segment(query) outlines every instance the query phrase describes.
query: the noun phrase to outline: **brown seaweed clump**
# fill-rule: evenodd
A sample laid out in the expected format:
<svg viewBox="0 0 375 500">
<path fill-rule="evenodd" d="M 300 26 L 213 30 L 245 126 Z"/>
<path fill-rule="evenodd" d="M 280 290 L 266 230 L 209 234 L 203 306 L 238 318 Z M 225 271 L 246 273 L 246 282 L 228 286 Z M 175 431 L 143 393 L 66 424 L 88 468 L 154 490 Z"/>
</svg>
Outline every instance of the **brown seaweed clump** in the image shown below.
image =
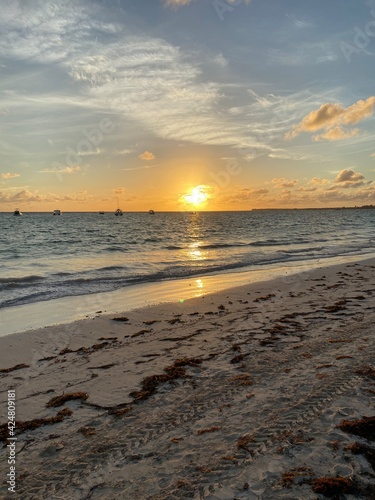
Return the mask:
<svg viewBox="0 0 375 500">
<path fill-rule="evenodd" d="M 91 427 L 82 427 L 77 431 L 81 433 L 82 433 L 83 436 L 86 437 L 86 438 L 96 434 L 96 432 L 95 428 Z"/>
<path fill-rule="evenodd" d="M 198 435 L 202 435 L 208 433 L 214 432 L 219 430 L 223 427 L 219 426 L 214 426 L 210 428 L 206 428 L 198 430 L 197 433 Z"/>
<path fill-rule="evenodd" d="M 313 471 L 309 468 L 305 467 L 297 467 L 299 468 L 294 468 L 288 471 L 284 472 L 281 479 L 281 483 L 282 487 L 286 488 L 290 488 L 294 483 L 295 478 L 302 478 L 302 481 L 306 483 L 311 481 L 311 476 L 313 475 Z"/>
<path fill-rule="evenodd" d="M 30 366 L 26 364 L 22 363 L 23 364 L 18 364 L 12 367 L 3 369 L 0 369 L 0 373 L 8 373 L 17 370 L 25 368 L 29 368 Z"/>
<path fill-rule="evenodd" d="M 34 419 L 29 421 L 16 421 L 15 428 L 16 434 L 20 434 L 24 432 L 29 430 L 33 430 L 45 425 L 49 425 L 61 422 L 63 421 L 65 417 L 72 415 L 73 412 L 69 408 L 64 408 L 58 412 L 55 416 L 51 417 L 47 417 Z M 5 441 L 8 436 L 8 423 L 0 425 L 0 441 Z"/>
<path fill-rule="evenodd" d="M 163 374 L 153 375 L 144 378 L 141 383 L 141 391 L 132 391 L 129 396 L 133 397 L 135 402 L 141 401 L 147 399 L 156 393 L 158 386 L 165 382 L 171 382 L 178 379 L 187 377 L 185 366 L 195 367 L 202 363 L 202 360 L 197 358 L 182 358 L 175 360 L 174 364 L 165 368 Z"/>
<path fill-rule="evenodd" d="M 242 449 L 251 453 L 251 451 L 249 448 L 249 444 L 254 442 L 254 435 L 252 434 L 248 434 L 250 435 L 244 435 L 239 438 L 237 442 L 237 448 Z"/>
<path fill-rule="evenodd" d="M 354 484 L 353 480 L 351 478 L 343 477 L 322 477 L 315 479 L 312 483 L 312 489 L 314 493 L 321 494 L 327 497 L 336 498 L 340 498 L 341 495 L 345 494 L 356 493 L 357 489 Z"/>
<path fill-rule="evenodd" d="M 49 407 L 55 407 L 62 406 L 66 402 L 72 400 L 80 399 L 81 400 L 85 400 L 89 397 L 88 393 L 84 392 L 77 392 L 73 393 L 69 393 L 54 397 L 48 402 L 46 406 Z"/>
<path fill-rule="evenodd" d="M 364 366 L 356 371 L 357 374 L 373 379 L 375 379 L 375 368 L 371 366 Z"/>
<path fill-rule="evenodd" d="M 364 438 L 371 441 L 375 441 L 375 416 L 370 417 L 364 417 L 358 420 L 342 420 L 337 427 L 341 430 L 347 433 L 353 434 Z"/>
<path fill-rule="evenodd" d="M 374 471 L 375 471 L 375 449 L 365 444 L 359 443 L 360 442 L 355 442 L 355 443 L 347 447 L 353 454 L 359 455 L 363 455 L 369 463 Z"/>
</svg>

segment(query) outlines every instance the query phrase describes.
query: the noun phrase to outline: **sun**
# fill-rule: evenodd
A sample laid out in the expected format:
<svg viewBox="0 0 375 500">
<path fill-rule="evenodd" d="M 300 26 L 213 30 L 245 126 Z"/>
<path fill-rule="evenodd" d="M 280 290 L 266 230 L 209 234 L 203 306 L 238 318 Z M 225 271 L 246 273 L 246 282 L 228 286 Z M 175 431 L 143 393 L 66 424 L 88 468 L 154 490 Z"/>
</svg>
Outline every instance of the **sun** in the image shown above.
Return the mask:
<svg viewBox="0 0 375 500">
<path fill-rule="evenodd" d="M 198 207 L 204 205 L 208 201 L 210 197 L 209 193 L 210 187 L 206 185 L 200 185 L 193 188 L 189 194 L 185 194 L 181 197 L 182 201 L 191 205 Z"/>
</svg>

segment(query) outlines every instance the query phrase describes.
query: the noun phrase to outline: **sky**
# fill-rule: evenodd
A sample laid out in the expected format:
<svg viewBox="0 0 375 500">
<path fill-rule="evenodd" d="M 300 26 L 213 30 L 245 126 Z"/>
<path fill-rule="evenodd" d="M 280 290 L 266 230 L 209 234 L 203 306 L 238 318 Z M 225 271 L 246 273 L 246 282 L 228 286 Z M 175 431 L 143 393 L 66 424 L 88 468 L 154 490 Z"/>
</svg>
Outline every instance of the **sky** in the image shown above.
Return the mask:
<svg viewBox="0 0 375 500">
<path fill-rule="evenodd" d="M 1 0 L 0 23 L 0 211 L 54 211 L 114 211 L 119 203 L 123 211 L 246 210 L 257 208 L 301 208 L 375 205 L 375 0 L 316 0 L 310 3 L 299 0 L 141 0 Z"/>
</svg>

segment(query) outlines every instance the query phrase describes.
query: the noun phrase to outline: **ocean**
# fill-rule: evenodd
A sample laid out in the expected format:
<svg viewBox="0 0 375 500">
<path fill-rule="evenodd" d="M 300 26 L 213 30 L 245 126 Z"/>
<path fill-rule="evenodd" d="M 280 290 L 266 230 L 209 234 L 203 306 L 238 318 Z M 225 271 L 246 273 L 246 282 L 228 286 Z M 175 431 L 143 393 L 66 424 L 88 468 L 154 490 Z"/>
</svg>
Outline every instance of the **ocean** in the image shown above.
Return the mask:
<svg viewBox="0 0 375 500">
<path fill-rule="evenodd" d="M 326 258 L 374 253 L 375 233 L 375 209 L 329 209 L 324 210 L 261 210 L 242 212 L 154 213 L 126 213 L 121 217 L 115 217 L 113 213 L 64 213 L 60 216 L 54 216 L 50 213 L 31 213 L 16 217 L 11 213 L 0 213 L 0 308 L 39 302 L 58 298 L 113 291 L 136 284 L 157 282 L 187 277 L 251 269 L 273 265 L 320 259 L 323 264 Z"/>
</svg>

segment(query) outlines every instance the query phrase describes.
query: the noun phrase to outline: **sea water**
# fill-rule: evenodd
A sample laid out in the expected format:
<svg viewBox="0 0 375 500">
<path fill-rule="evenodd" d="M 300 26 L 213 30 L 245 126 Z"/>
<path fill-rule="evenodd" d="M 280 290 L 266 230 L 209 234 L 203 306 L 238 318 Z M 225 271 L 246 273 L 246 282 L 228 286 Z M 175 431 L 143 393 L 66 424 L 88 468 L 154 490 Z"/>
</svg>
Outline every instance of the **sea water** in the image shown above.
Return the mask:
<svg viewBox="0 0 375 500">
<path fill-rule="evenodd" d="M 373 253 L 375 238 L 375 209 L 329 209 L 325 210 L 261 210 L 242 212 L 154 213 L 126 213 L 121 217 L 115 217 L 113 213 L 63 213 L 60 217 L 47 213 L 29 213 L 17 218 L 11 213 L 0 213 L 0 308 L 71 296 L 108 292 L 142 283 L 150 283 L 225 272 L 254 269 L 318 259 L 324 264 L 324 259 Z"/>
</svg>

